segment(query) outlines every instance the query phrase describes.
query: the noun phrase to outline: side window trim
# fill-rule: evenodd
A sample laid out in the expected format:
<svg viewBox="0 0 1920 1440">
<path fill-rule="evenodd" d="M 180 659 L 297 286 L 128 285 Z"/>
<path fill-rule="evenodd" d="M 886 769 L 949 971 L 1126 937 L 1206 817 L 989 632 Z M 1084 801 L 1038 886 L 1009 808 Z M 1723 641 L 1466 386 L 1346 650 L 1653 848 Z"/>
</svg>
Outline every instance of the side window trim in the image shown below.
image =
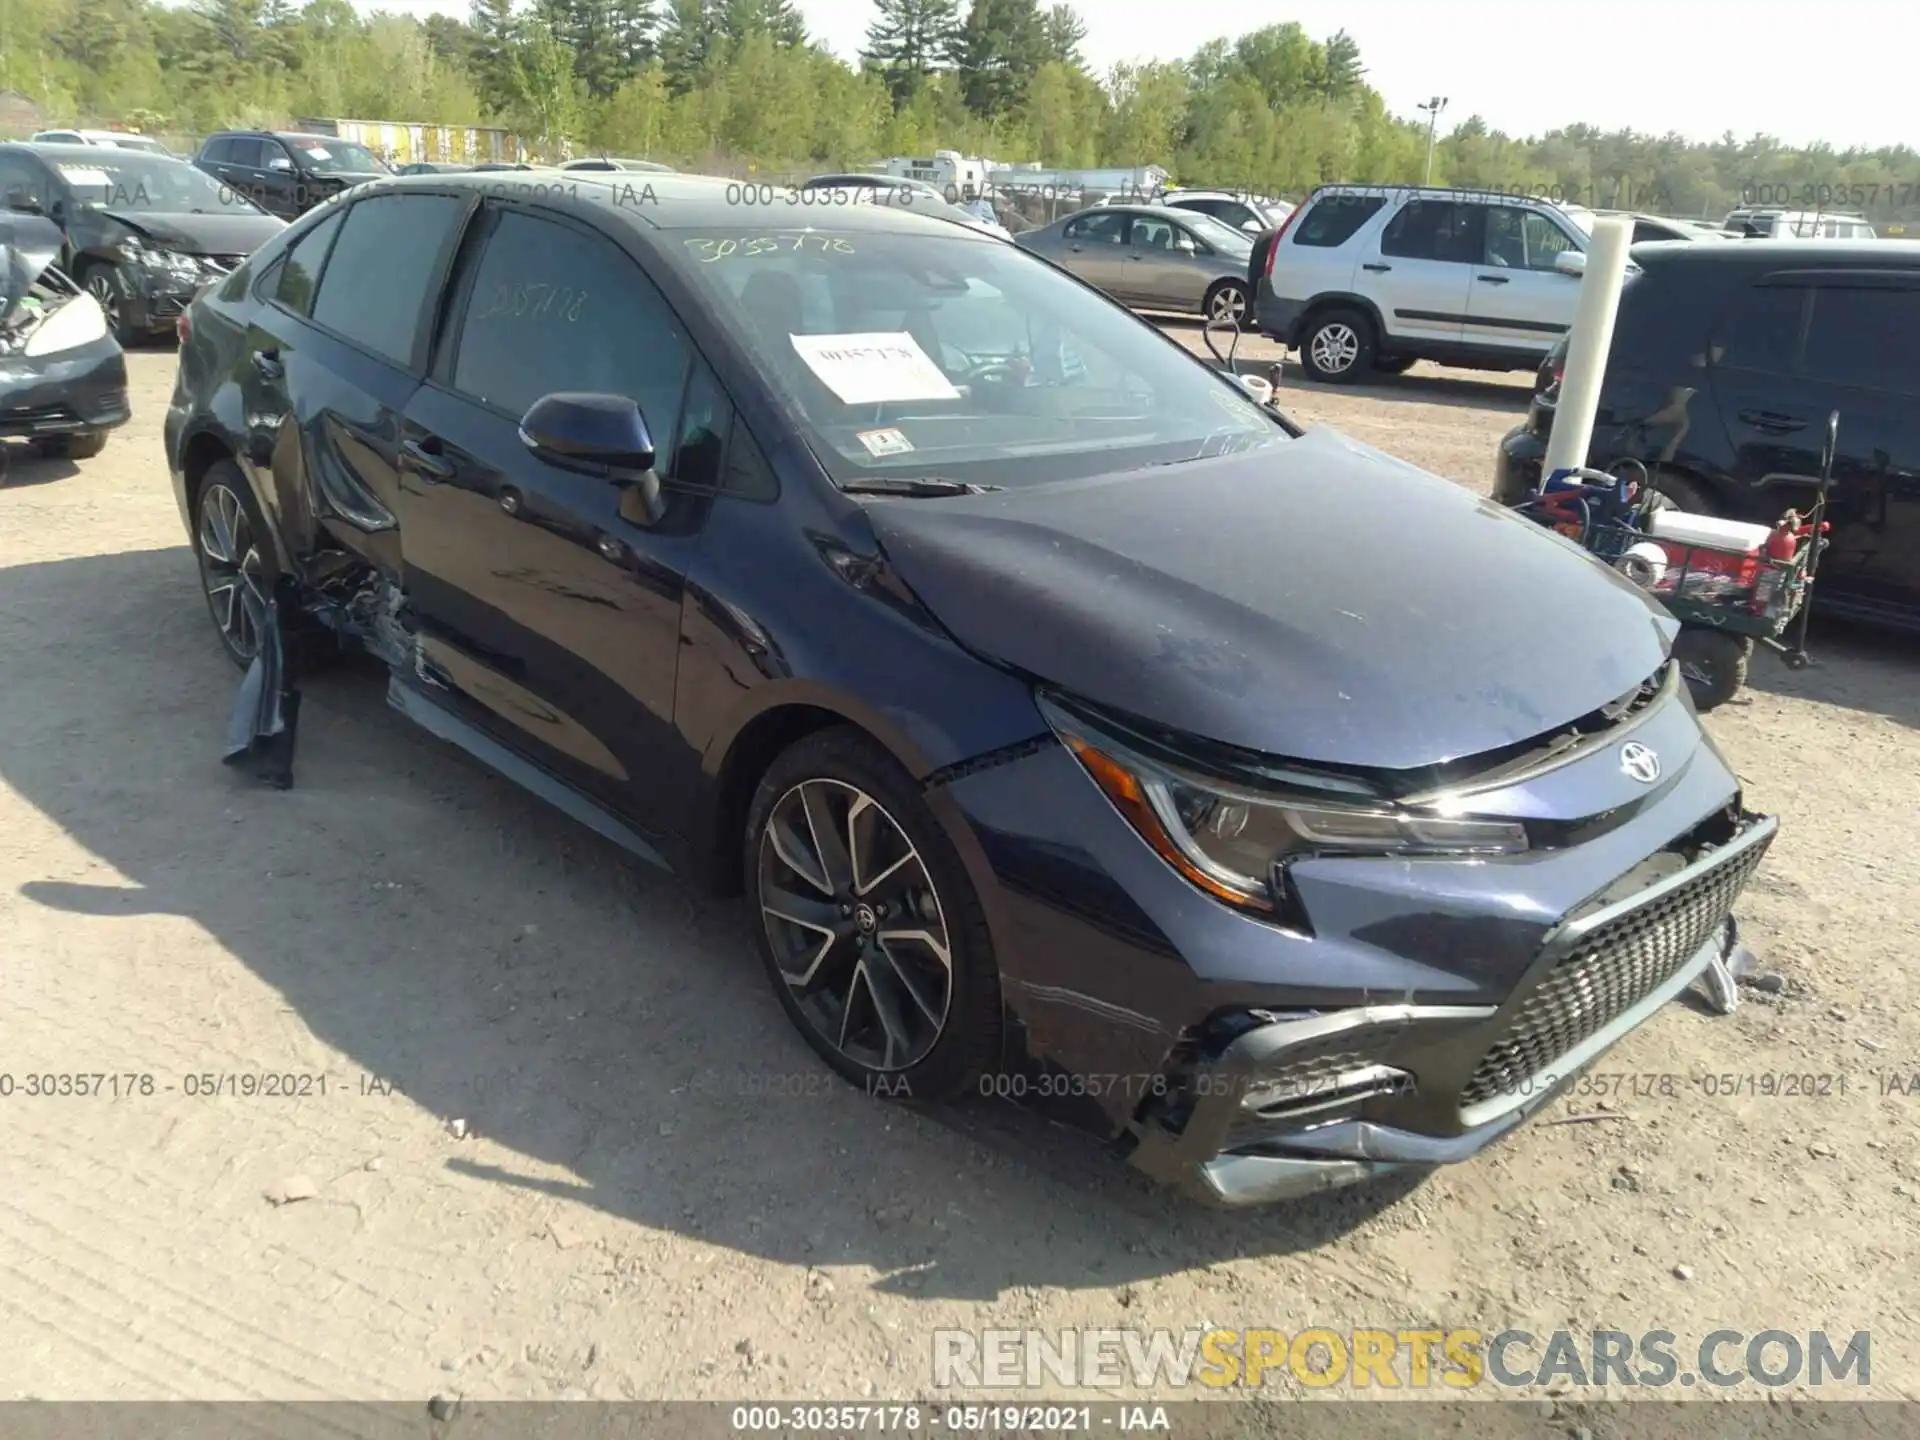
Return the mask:
<svg viewBox="0 0 1920 1440">
<path fill-rule="evenodd" d="M 314 288 L 316 308 L 324 285 L 326 270 L 330 268 L 332 254 L 354 210 L 358 205 L 400 195 L 426 195 L 470 199 L 435 265 L 433 282 L 444 297 L 446 271 L 452 256 L 459 252 L 461 239 L 471 224 L 475 208 L 469 195 L 457 190 L 409 190 L 362 197 L 347 203 L 341 212 L 345 218 L 328 249 L 328 254 Z M 407 362 L 397 361 L 322 323 L 310 315 L 301 318 L 328 337 L 370 359 L 407 372 L 417 378 L 424 377 L 423 360 L 430 351 L 432 331 L 428 324 L 417 318 L 411 356 Z"/>
</svg>

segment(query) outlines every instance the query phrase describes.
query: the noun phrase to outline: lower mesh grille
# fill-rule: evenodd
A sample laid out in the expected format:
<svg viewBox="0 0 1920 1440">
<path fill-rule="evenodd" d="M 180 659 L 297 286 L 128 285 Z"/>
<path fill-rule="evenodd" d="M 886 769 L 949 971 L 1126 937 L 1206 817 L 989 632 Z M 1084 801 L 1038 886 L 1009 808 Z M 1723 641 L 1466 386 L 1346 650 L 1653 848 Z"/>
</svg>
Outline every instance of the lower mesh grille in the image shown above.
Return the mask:
<svg viewBox="0 0 1920 1440">
<path fill-rule="evenodd" d="M 1461 1095 L 1464 1109 L 1504 1095 L 1515 1095 L 1561 1057 L 1606 1026 L 1675 975 L 1715 935 L 1768 847 L 1767 842 L 1744 846 L 1717 865 L 1583 936 L 1518 1007 L 1503 1038 L 1486 1053 Z"/>
</svg>

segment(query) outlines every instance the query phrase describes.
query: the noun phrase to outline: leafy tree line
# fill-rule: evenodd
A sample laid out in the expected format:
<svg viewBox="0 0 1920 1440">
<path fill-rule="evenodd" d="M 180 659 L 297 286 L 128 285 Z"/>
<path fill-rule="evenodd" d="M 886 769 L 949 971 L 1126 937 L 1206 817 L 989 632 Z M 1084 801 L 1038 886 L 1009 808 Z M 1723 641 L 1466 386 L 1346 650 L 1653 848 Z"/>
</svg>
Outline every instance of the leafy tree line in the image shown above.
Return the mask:
<svg viewBox="0 0 1920 1440">
<path fill-rule="evenodd" d="M 155 132 L 191 135 L 234 124 L 282 125 L 299 114 L 511 127 L 540 152 L 592 149 L 702 167 L 783 174 L 941 148 L 1057 167 L 1163 164 L 1182 181 L 1296 196 L 1324 181 L 1419 182 L 1426 168 L 1425 124 L 1389 113 L 1345 32 L 1318 41 L 1292 22 L 1205 44 L 1187 58 L 1090 72 L 1081 51 L 1086 25 L 1071 6 L 1035 0 L 878 0 L 858 63 L 846 64 L 809 36 L 791 0 L 473 0 L 469 18 L 360 15 L 344 0 L 199 0 L 182 7 L 142 0 L 1 0 L 0 83 L 37 100 L 50 122 L 117 121 Z M 1874 150 L 1792 149 L 1763 136 L 1705 143 L 1574 125 L 1529 138 L 1507 136 L 1471 116 L 1438 140 L 1434 182 L 1540 193 L 1590 203 L 1715 217 L 1744 200 L 1863 210 L 1882 221 L 1920 218 L 1920 155 L 1905 147 Z"/>
</svg>

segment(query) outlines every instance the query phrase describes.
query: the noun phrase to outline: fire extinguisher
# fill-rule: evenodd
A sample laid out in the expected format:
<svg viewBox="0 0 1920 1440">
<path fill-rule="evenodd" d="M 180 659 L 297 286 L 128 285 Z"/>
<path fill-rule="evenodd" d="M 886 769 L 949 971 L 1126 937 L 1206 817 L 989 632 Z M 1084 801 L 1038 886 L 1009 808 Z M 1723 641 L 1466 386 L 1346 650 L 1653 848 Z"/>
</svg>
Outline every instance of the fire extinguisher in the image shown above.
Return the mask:
<svg viewBox="0 0 1920 1440">
<path fill-rule="evenodd" d="M 1798 511 L 1789 510 L 1773 528 L 1766 543 L 1765 550 L 1771 560 L 1790 561 L 1797 555 L 1804 518 Z"/>
</svg>

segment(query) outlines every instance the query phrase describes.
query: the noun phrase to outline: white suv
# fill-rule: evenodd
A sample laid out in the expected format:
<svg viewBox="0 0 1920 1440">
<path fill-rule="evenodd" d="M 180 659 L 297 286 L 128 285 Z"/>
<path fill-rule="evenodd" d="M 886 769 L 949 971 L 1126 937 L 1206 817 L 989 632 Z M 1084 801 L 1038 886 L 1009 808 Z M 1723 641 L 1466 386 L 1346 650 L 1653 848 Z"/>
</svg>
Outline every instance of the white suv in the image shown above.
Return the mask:
<svg viewBox="0 0 1920 1440">
<path fill-rule="evenodd" d="M 1421 358 L 1478 370 L 1534 369 L 1572 324 L 1593 212 L 1527 197 L 1438 188 L 1337 185 L 1317 189 L 1289 218 L 1270 248 L 1255 298 L 1260 331 L 1298 351 L 1303 368 L 1316 379 L 1346 383 L 1377 372 L 1399 374 Z"/>
</svg>

